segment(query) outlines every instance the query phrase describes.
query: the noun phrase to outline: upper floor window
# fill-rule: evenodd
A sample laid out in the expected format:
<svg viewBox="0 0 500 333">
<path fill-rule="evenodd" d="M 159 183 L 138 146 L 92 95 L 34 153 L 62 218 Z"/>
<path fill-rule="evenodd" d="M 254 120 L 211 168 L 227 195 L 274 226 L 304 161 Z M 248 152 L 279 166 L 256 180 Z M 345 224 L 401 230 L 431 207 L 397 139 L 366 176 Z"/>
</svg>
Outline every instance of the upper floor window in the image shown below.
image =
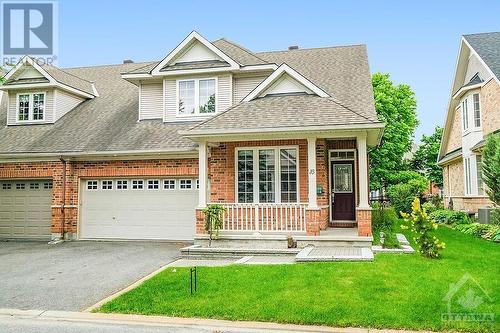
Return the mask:
<svg viewBox="0 0 500 333">
<path fill-rule="evenodd" d="M 201 79 L 179 80 L 178 83 L 178 116 L 200 115 L 214 113 L 216 112 L 216 78 L 211 78 L 209 79 Z"/>
<path fill-rule="evenodd" d="M 466 130 L 469 128 L 468 117 L 468 99 L 466 98 L 462 103 L 462 119 L 463 129 Z"/>
<path fill-rule="evenodd" d="M 19 94 L 18 93 L 17 113 L 18 114 L 17 119 L 19 121 L 40 121 L 44 120 L 45 102 L 45 93 L 23 93 Z"/>
<path fill-rule="evenodd" d="M 479 94 L 477 93 L 475 94 L 473 94 L 473 98 L 474 116 L 474 121 L 475 127 L 480 127 L 481 125 L 480 105 L 479 98 Z"/>
</svg>

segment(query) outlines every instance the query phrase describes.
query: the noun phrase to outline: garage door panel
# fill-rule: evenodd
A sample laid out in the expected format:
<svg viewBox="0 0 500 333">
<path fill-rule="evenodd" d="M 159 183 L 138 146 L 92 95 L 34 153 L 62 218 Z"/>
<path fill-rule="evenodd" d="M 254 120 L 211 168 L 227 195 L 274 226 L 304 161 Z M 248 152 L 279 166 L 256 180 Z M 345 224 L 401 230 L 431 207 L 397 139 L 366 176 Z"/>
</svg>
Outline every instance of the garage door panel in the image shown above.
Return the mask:
<svg viewBox="0 0 500 333">
<path fill-rule="evenodd" d="M 82 219 L 80 231 L 80 238 L 108 238 L 131 239 L 159 239 L 182 240 L 193 239 L 195 231 L 195 209 L 198 197 L 197 190 L 166 190 L 162 188 L 162 182 L 160 182 L 160 189 L 147 189 L 147 180 L 145 180 L 143 190 L 116 190 L 116 181 L 112 190 L 97 190 L 87 190 L 84 181 L 82 200 Z M 129 179 L 129 187 L 131 183 Z"/>
<path fill-rule="evenodd" d="M 0 181 L 0 237 L 5 238 L 50 239 L 50 232 L 52 216 L 51 215 L 52 189 L 42 189 L 44 182 L 51 185 L 51 181 L 45 180 L 17 180 L 15 181 Z"/>
</svg>

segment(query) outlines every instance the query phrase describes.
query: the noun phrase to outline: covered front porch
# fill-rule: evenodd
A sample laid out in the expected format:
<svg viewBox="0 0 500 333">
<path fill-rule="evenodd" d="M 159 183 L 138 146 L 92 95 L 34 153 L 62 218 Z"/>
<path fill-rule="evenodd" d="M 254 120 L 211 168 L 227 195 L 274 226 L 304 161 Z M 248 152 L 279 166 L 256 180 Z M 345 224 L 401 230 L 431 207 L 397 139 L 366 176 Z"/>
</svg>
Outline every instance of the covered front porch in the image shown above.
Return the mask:
<svg viewBox="0 0 500 333">
<path fill-rule="evenodd" d="M 206 234 L 202 209 L 213 202 L 222 205 L 225 209 L 219 238 L 233 239 L 268 238 L 283 236 L 296 246 L 302 242 L 312 242 L 314 237 L 320 240 L 352 243 L 358 237 L 371 241 L 371 209 L 369 205 L 368 168 L 367 150 L 368 142 L 376 140 L 366 131 L 327 131 L 320 133 L 310 133 L 300 136 L 288 133 L 279 137 L 266 135 L 248 136 L 248 140 L 242 140 L 241 136 L 221 139 L 205 138 L 199 141 L 199 202 L 196 225 L 197 239 L 204 239 Z"/>
</svg>

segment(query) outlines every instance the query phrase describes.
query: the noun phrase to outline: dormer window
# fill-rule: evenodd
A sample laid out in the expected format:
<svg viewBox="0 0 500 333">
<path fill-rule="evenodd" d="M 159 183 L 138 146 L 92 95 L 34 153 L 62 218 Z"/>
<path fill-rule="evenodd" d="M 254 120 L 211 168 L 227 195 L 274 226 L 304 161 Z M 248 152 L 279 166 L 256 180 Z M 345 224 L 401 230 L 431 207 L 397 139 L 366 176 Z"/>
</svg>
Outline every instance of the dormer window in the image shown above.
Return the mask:
<svg viewBox="0 0 500 333">
<path fill-rule="evenodd" d="M 216 87 L 217 85 L 216 78 L 209 78 L 207 79 L 201 79 L 177 80 L 178 97 L 178 116 L 192 116 L 216 113 Z"/>
<path fill-rule="evenodd" d="M 45 117 L 45 93 L 21 93 L 17 95 L 17 120 L 20 122 L 39 121 L 43 121 Z"/>
</svg>

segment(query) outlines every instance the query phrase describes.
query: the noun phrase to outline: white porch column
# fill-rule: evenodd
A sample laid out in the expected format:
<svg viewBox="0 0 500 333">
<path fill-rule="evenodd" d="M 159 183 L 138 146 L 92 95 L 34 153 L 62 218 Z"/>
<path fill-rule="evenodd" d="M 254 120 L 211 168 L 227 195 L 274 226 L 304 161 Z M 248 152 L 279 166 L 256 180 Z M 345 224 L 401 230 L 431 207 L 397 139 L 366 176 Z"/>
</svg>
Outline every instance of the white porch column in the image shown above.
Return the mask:
<svg viewBox="0 0 500 333">
<path fill-rule="evenodd" d="M 316 162 L 316 137 L 308 137 L 307 140 L 308 148 L 307 152 L 308 156 L 308 208 L 317 208 L 317 185 Z"/>
<path fill-rule="evenodd" d="M 199 201 L 198 208 L 205 208 L 207 203 L 207 167 L 208 163 L 207 144 L 206 142 L 200 142 L 198 147 L 199 153 L 199 191 L 198 189 L 199 195 Z"/>
<path fill-rule="evenodd" d="M 369 186 L 368 181 L 368 164 L 367 153 L 366 132 L 357 136 L 358 159 L 359 177 L 359 204 L 358 208 L 367 209 L 365 208 L 370 208 L 368 197 L 368 190 Z"/>
</svg>

